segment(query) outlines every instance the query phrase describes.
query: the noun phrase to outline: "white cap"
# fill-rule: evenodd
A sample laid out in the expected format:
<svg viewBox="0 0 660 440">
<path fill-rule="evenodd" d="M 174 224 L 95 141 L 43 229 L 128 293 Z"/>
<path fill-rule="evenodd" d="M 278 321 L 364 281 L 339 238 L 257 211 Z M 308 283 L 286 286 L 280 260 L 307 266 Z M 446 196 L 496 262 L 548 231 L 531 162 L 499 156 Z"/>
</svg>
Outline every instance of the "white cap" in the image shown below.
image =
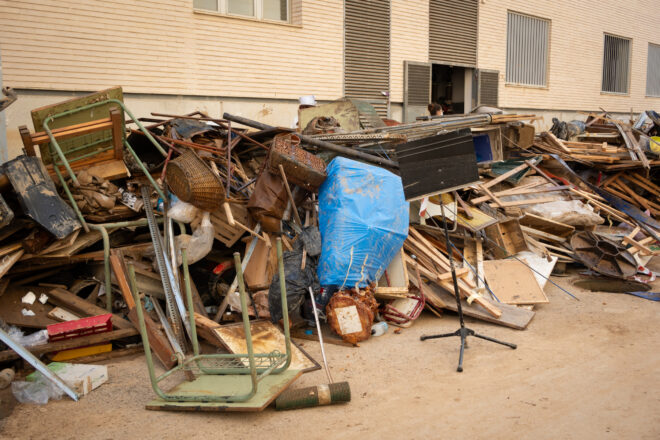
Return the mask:
<svg viewBox="0 0 660 440">
<path fill-rule="evenodd" d="M 315 96 L 313 95 L 307 95 L 299 97 L 299 101 L 300 105 L 306 105 L 315 106 L 316 104 Z"/>
</svg>

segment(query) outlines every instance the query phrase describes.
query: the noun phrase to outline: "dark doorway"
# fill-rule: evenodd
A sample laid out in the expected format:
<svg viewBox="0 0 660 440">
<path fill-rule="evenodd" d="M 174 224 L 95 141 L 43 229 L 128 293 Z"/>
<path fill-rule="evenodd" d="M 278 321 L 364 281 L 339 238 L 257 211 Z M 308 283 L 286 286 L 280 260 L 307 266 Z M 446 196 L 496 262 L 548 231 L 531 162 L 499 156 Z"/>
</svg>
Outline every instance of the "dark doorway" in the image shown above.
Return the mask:
<svg viewBox="0 0 660 440">
<path fill-rule="evenodd" d="M 432 64 L 432 83 L 431 96 L 432 102 L 442 105 L 445 114 L 463 114 L 465 111 L 465 99 L 466 93 L 465 86 L 466 68 L 457 66 L 453 66 L 438 64 Z"/>
</svg>

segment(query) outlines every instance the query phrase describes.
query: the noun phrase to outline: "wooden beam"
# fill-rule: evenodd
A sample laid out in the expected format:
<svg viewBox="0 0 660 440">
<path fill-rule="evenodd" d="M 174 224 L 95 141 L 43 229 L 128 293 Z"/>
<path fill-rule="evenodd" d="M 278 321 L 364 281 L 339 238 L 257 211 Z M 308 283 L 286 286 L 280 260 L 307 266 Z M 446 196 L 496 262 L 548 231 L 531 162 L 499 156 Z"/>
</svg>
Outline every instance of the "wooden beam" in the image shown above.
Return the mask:
<svg viewBox="0 0 660 440">
<path fill-rule="evenodd" d="M 134 328 L 125 328 L 102 333 L 94 334 L 77 338 L 69 339 L 25 348 L 36 355 L 86 346 L 104 343 L 137 335 L 138 331 Z M 17 353 L 12 350 L 0 351 L 0 362 L 10 361 L 20 357 Z"/>
<path fill-rule="evenodd" d="M 489 188 L 496 184 L 501 182 L 514 175 L 528 168 L 528 163 L 524 163 L 516 167 L 509 171 L 481 185 L 482 188 Z"/>
<path fill-rule="evenodd" d="M 60 307 L 64 307 L 72 312 L 87 316 L 96 316 L 108 313 L 107 310 L 92 303 L 66 290 L 59 288 L 55 288 L 48 292 L 48 302 Z M 113 328 L 126 329 L 128 328 L 133 329 L 133 325 L 128 321 L 117 315 L 113 314 L 112 319 Z"/>
</svg>

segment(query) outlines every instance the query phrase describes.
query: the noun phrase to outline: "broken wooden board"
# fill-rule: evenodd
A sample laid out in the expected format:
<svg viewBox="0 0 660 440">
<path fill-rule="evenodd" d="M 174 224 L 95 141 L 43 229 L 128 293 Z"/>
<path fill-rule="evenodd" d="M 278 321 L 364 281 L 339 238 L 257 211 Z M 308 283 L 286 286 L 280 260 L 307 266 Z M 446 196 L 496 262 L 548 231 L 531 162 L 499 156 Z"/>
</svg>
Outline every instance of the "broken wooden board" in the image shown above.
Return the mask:
<svg viewBox="0 0 660 440">
<path fill-rule="evenodd" d="M 230 225 L 224 210 L 221 208 L 212 212 L 210 220 L 214 227 L 216 239 L 224 244 L 228 247 L 231 247 L 245 234 L 245 230 L 237 225 Z M 230 206 L 233 218 L 235 223 L 239 223 L 250 228 L 252 223 L 246 206 L 241 204 L 230 204 Z M 190 225 L 194 228 L 195 224 Z"/>
<path fill-rule="evenodd" d="M 548 299 L 536 280 L 532 271 L 520 261 L 507 259 L 508 260 L 494 260 L 484 261 L 484 268 L 487 284 L 500 301 L 507 304 L 528 304 L 549 303 Z"/>
<path fill-rule="evenodd" d="M 34 293 L 38 299 L 42 293 L 48 294 L 49 288 L 18 286 L 10 285 L 4 295 L 0 297 L 0 318 L 9 325 L 15 325 L 21 327 L 40 329 L 46 328 L 49 325 L 58 323 L 58 321 L 51 319 L 47 316 L 53 307 L 47 304 L 42 304 L 36 299 L 33 304 L 22 303 L 22 297 L 30 291 Z M 24 309 L 32 311 L 36 316 L 24 316 L 21 311 Z"/>
<path fill-rule="evenodd" d="M 488 244 L 496 258 L 505 258 L 528 249 L 521 227 L 516 219 L 510 219 L 498 223 L 492 226 L 487 227 L 485 231 L 488 238 Z"/>
<path fill-rule="evenodd" d="M 525 329 L 531 321 L 535 314 L 534 311 L 523 309 L 516 306 L 496 302 L 484 297 L 484 300 L 491 303 L 501 310 L 502 314 L 499 318 L 495 318 L 480 306 L 475 303 L 468 305 L 466 301 L 462 301 L 462 309 L 465 316 L 508 327 L 520 330 Z M 425 284 L 424 288 L 425 292 L 432 292 L 434 296 L 444 301 L 445 305 L 443 308 L 457 313 L 457 308 L 455 296 L 439 287 L 432 284 Z"/>
<path fill-rule="evenodd" d="M 52 319 L 61 322 L 72 321 L 80 319 L 81 317 L 76 315 L 69 311 L 65 309 L 59 307 L 55 307 L 49 312 L 47 316 Z"/>
<path fill-rule="evenodd" d="M 0 278 L 4 277 L 4 276 L 19 260 L 24 254 L 24 250 L 22 249 L 5 256 L 0 259 Z"/>
<path fill-rule="evenodd" d="M 250 321 L 250 326 L 252 337 L 253 348 L 255 353 L 269 353 L 276 350 L 282 353 L 286 353 L 285 338 L 283 332 L 270 321 L 262 320 Z M 219 325 L 213 330 L 221 342 L 230 353 L 247 353 L 247 347 L 243 325 L 242 323 L 236 323 L 222 326 Z M 291 370 L 299 370 L 303 372 L 307 372 L 320 369 L 321 367 L 313 358 L 293 342 L 291 342 L 291 347 L 292 357 L 290 367 Z M 246 366 L 248 366 L 247 361 L 243 361 Z"/>
<path fill-rule="evenodd" d="M 402 247 L 399 253 L 397 253 L 392 260 L 381 278 L 374 292 L 375 298 L 387 299 L 391 299 L 403 297 L 407 297 L 408 293 L 409 278 L 407 269 L 404 263 L 404 252 Z"/>
<path fill-rule="evenodd" d="M 259 240 L 247 265 L 244 271 L 245 284 L 252 290 L 261 290 L 268 289 L 271 283 L 271 280 L 277 269 L 277 259 L 275 247 L 271 246 L 269 247 L 265 241 Z"/>
<path fill-rule="evenodd" d="M 113 160 L 97 164 L 85 169 L 89 174 L 109 181 L 129 177 L 130 173 L 123 160 L 119 159 Z"/>
<path fill-rule="evenodd" d="M 575 227 L 573 226 L 528 213 L 519 219 L 520 226 L 525 226 L 560 237 L 567 237 L 571 235 L 575 232 Z"/>
</svg>

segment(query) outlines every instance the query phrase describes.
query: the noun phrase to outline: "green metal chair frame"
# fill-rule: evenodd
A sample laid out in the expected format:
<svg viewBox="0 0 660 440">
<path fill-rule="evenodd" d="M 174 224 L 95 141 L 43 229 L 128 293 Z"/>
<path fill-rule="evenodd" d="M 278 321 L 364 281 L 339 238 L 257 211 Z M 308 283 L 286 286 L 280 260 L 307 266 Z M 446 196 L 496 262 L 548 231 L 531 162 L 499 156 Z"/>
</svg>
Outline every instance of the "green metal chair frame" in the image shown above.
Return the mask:
<svg viewBox="0 0 660 440">
<path fill-rule="evenodd" d="M 234 257 L 239 287 L 243 327 L 246 339 L 247 354 L 200 354 L 196 330 L 192 297 L 190 288 L 186 253 L 183 253 L 186 297 L 193 347 L 193 356 L 179 362 L 176 366 L 159 376 L 156 375 L 140 299 L 136 285 L 135 270 L 132 265 L 128 265 L 129 279 L 136 304 L 140 330 L 152 387 L 154 391 L 161 399 L 171 402 L 246 402 L 257 393 L 258 383 L 268 375 L 282 373 L 290 367 L 292 356 L 289 322 L 281 239 L 277 239 L 277 250 L 286 354 L 276 351 L 268 353 L 254 353 L 242 267 L 239 253 L 234 253 Z M 201 375 L 251 375 L 251 389 L 245 393 L 238 395 L 181 395 L 167 393 L 160 388 L 159 383 L 177 371 L 187 371 L 194 371 Z"/>
<path fill-rule="evenodd" d="M 112 312 L 112 297 L 110 264 L 109 260 L 110 254 L 109 229 L 147 225 L 147 219 L 120 222 L 97 224 L 91 224 L 87 223 L 76 203 L 64 177 L 59 168 L 59 164 L 64 166 L 74 185 L 79 185 L 78 180 L 61 148 L 49 126 L 56 119 L 110 103 L 115 104 L 136 123 L 140 131 L 144 134 L 163 156 L 167 156 L 167 153 L 144 126 L 133 115 L 123 102 L 115 99 L 109 99 L 53 115 L 46 118 L 43 123 L 44 131 L 49 135 L 51 152 L 53 159 L 53 167 L 75 212 L 85 231 L 92 229 L 100 231 L 104 247 L 104 265 L 106 304 L 107 311 Z M 127 141 L 124 120 L 122 116 L 122 143 L 138 164 L 153 187 L 161 198 L 165 200 L 164 194 L 149 172 L 144 164 Z M 80 148 L 90 147 L 88 145 Z M 59 158 L 59 163 L 55 158 Z"/>
</svg>

